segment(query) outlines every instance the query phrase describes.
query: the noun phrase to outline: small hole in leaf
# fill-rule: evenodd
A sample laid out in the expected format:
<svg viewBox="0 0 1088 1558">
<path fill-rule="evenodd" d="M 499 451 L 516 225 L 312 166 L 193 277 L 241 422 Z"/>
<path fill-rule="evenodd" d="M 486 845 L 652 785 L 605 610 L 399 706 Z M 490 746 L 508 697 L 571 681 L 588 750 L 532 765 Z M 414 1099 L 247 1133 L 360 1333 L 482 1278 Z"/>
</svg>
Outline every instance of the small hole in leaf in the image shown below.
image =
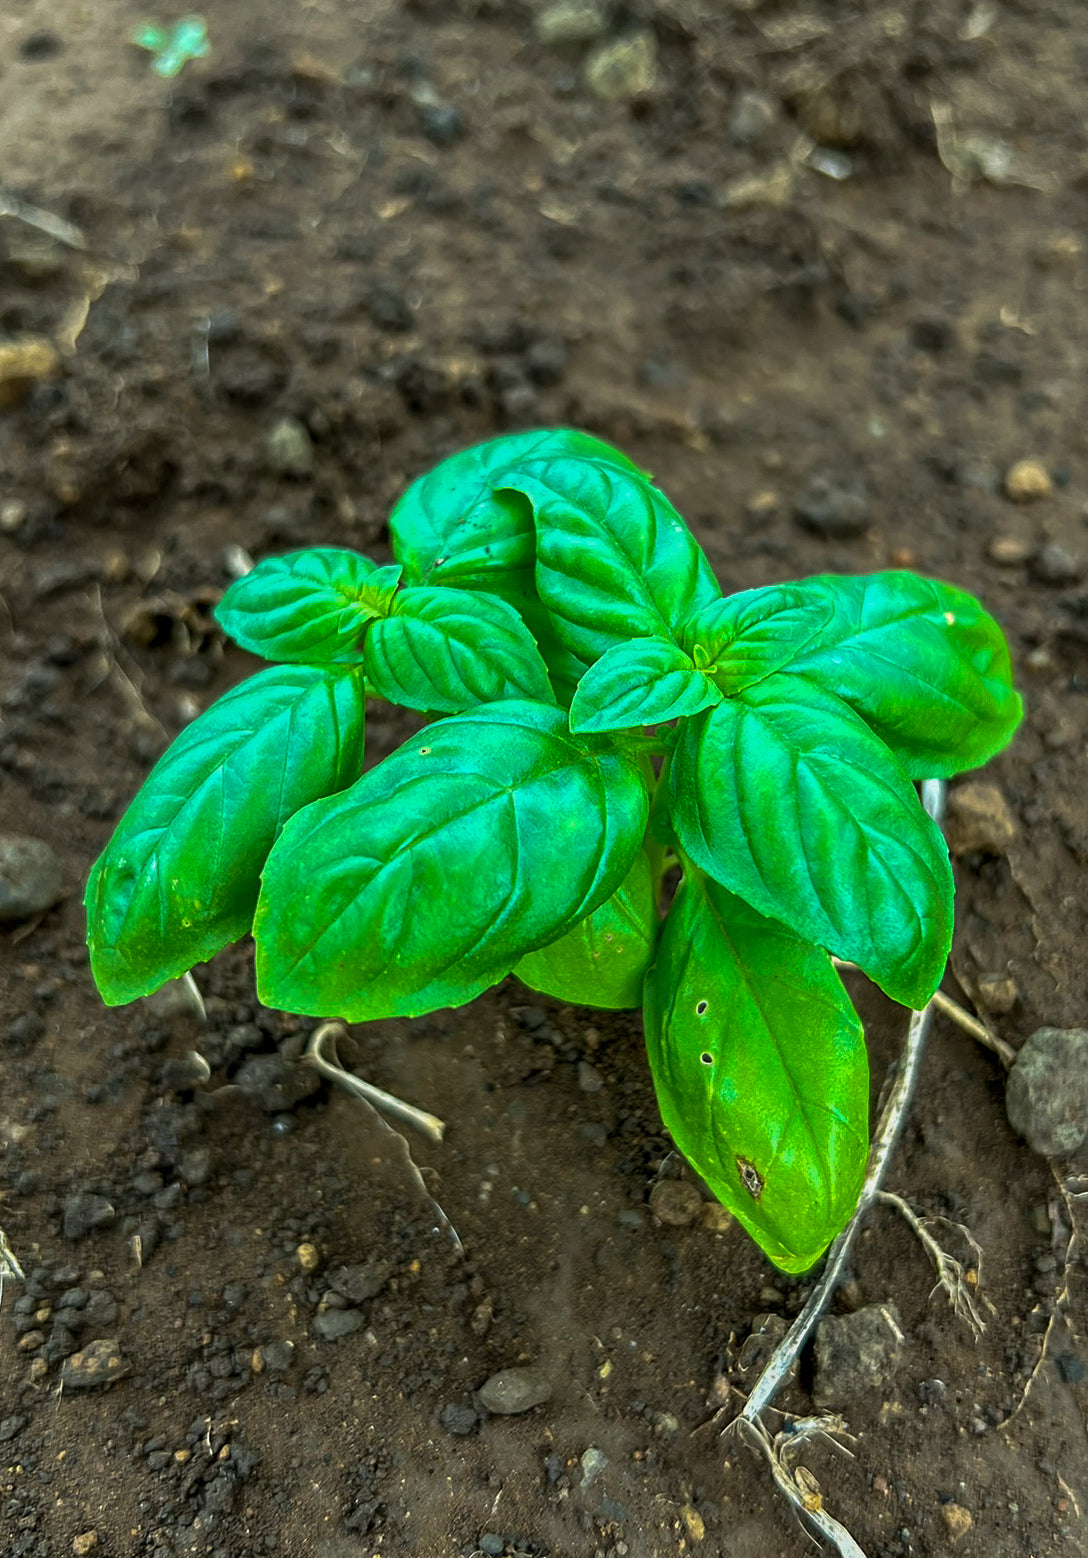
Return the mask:
<svg viewBox="0 0 1088 1558">
<path fill-rule="evenodd" d="M 419 755 L 428 755 L 432 749 L 429 746 L 424 746 L 419 749 Z"/>
<path fill-rule="evenodd" d="M 750 1196 L 755 1200 L 760 1199 L 764 1186 L 764 1179 L 752 1163 L 738 1154 L 735 1160 L 737 1171 L 743 1186 Z"/>
<path fill-rule="evenodd" d="M 701 1017 L 705 1014 L 708 1008 L 708 1004 L 704 999 L 703 1001 L 698 1002 L 695 1009 L 696 1015 Z"/>
<path fill-rule="evenodd" d="M 713 1062 L 713 1057 L 710 1052 L 704 1051 L 700 1056 L 700 1062 L 705 1066 L 710 1066 Z"/>
</svg>

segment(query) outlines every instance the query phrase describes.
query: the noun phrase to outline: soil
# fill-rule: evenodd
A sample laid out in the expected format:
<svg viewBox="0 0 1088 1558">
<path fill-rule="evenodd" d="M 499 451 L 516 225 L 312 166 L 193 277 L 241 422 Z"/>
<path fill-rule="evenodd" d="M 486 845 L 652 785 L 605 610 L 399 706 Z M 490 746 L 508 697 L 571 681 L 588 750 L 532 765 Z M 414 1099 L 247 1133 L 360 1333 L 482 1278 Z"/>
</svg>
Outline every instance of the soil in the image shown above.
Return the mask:
<svg viewBox="0 0 1088 1558">
<path fill-rule="evenodd" d="M 462 1011 L 354 1029 L 345 1056 L 359 1074 L 444 1116 L 444 1144 L 404 1143 L 297 1060 L 312 1024 L 255 1005 L 247 947 L 196 970 L 208 1021 L 175 1003 L 103 1009 L 88 974 L 80 896 L 86 872 L 151 764 L 184 722 L 255 667 L 214 629 L 208 609 L 245 560 L 309 544 L 352 545 L 387 559 L 386 514 L 406 482 L 452 450 L 519 426 L 581 425 L 647 464 L 691 524 L 728 589 L 825 572 L 911 566 L 977 593 L 1005 626 L 1029 712 L 1016 744 L 989 769 L 1016 831 L 956 857 L 958 934 L 947 988 L 982 1011 L 1015 1048 L 1038 1026 L 1076 1027 L 1085 1017 L 1088 683 L 1085 391 L 1088 14 L 1078 0 L 795 5 L 792 0 L 641 0 L 596 8 L 583 42 L 543 42 L 540 7 L 496 0 L 209 2 L 210 53 L 165 80 L 128 40 L 139 6 L 10 0 L 0 16 L 0 124 L 5 192 L 79 228 L 82 248 L 0 215 L 0 343 L 39 340 L 37 365 L 0 385 L 0 829 L 45 839 L 63 860 L 66 894 L 50 912 L 0 932 L 0 1221 L 28 1280 L 7 1284 L 0 1327 L 0 1550 L 13 1558 L 289 1555 L 805 1555 L 811 1544 L 752 1449 L 719 1433 L 755 1377 L 764 1317 L 793 1317 L 813 1283 L 779 1274 L 736 1227 L 660 1222 L 648 1203 L 656 1179 L 677 1171 L 655 1109 L 636 1013 L 589 1013 L 505 984 Z M 835 1311 L 894 1302 L 904 1339 L 896 1369 L 841 1407 L 851 1439 L 807 1445 L 800 1459 L 868 1555 L 1088 1553 L 1085 1279 L 1060 1186 L 1088 1165 L 1037 1158 L 1007 1125 L 1000 1060 L 940 1016 L 889 1184 L 921 1212 L 964 1224 L 983 1251 L 981 1338 L 952 1313 L 917 1237 L 891 1209 L 870 1215 Z M 633 33 L 648 37 L 654 79 L 612 101 L 588 85 L 586 58 Z M 902 1044 L 906 1016 L 858 981 L 877 1096 Z M 515 1365 L 542 1371 L 551 1398 L 516 1416 L 487 1412 L 478 1387 Z M 400 714 L 373 712 L 368 761 L 411 733 Z M 1023 458 L 1042 464 L 1035 501 L 1014 502 L 1004 477 Z M 778 1404 L 811 1411 L 809 1355 Z M 285 417 L 305 427 L 313 454 L 283 459 Z M 956 1256 L 971 1258 L 952 1227 L 934 1226 Z"/>
</svg>

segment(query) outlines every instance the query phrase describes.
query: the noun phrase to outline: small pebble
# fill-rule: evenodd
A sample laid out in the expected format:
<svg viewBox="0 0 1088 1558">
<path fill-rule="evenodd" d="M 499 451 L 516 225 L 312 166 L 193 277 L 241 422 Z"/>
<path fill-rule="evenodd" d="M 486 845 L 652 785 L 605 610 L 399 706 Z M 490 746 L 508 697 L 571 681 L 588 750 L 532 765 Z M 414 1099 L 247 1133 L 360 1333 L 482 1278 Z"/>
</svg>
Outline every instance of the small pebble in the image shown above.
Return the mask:
<svg viewBox="0 0 1088 1558">
<path fill-rule="evenodd" d="M 465 1404 L 450 1403 L 443 1408 L 439 1417 L 440 1424 L 446 1432 L 455 1437 L 466 1437 L 475 1431 L 480 1421 L 479 1415 L 473 1407 Z"/>
<path fill-rule="evenodd" d="M 79 1558 L 93 1551 L 98 1541 L 97 1533 L 94 1529 L 75 1535 L 72 1544 L 72 1551 Z"/>
<path fill-rule="evenodd" d="M 1049 542 L 1042 546 L 1032 561 L 1031 570 L 1035 578 L 1045 585 L 1059 587 L 1077 583 L 1083 576 L 1085 567 L 1083 558 L 1057 542 Z"/>
<path fill-rule="evenodd" d="M 518 1415 L 548 1401 L 553 1393 L 551 1383 L 540 1369 L 532 1367 L 512 1367 L 492 1375 L 480 1388 L 478 1394 L 481 1405 L 494 1415 Z"/>
<path fill-rule="evenodd" d="M 51 379 L 60 369 L 60 357 L 52 342 L 44 338 L 26 338 L 0 343 L 0 408 L 16 405 L 25 399 L 36 384 Z"/>
<path fill-rule="evenodd" d="M 94 1229 L 109 1226 L 116 1220 L 116 1210 L 104 1196 L 86 1193 L 76 1193 L 66 1198 L 63 1208 L 61 1232 L 64 1238 L 73 1241 L 83 1238 Z"/>
<path fill-rule="evenodd" d="M 601 45 L 585 64 L 585 79 L 590 91 L 600 99 L 614 102 L 629 101 L 652 93 L 656 83 L 656 44 L 652 33 L 640 32 Z"/>
<path fill-rule="evenodd" d="M 940 1513 L 951 1545 L 955 1545 L 972 1529 L 973 1521 L 970 1511 L 955 1502 L 940 1505 Z"/>
<path fill-rule="evenodd" d="M 321 1340 L 330 1341 L 339 1340 L 359 1330 L 363 1324 L 363 1316 L 356 1310 L 331 1308 L 317 1314 L 312 1324 L 312 1333 Z"/>
<path fill-rule="evenodd" d="M 992 539 L 987 548 L 987 554 L 990 560 L 1004 567 L 1016 566 L 1027 562 L 1031 557 L 1035 549 L 1034 544 L 1029 538 L 1010 534 L 1006 534 Z"/>
<path fill-rule="evenodd" d="M 985 781 L 970 781 L 950 791 L 948 801 L 948 835 L 950 852 L 955 856 L 977 853 L 999 856 L 1004 855 L 1017 837 L 1017 825 L 1006 800 L 996 785 Z"/>
<path fill-rule="evenodd" d="M 813 1398 L 820 1410 L 839 1408 L 870 1392 L 888 1391 L 897 1365 L 903 1338 L 895 1304 L 865 1306 L 850 1315 L 824 1317 L 817 1329 L 815 1347 L 815 1374 Z"/>
<path fill-rule="evenodd" d="M 754 90 L 740 92 L 733 106 L 729 122 L 729 135 L 732 142 L 739 146 L 754 146 L 763 141 L 776 122 L 779 111 L 778 105 L 773 98 Z"/>
<path fill-rule="evenodd" d="M 796 499 L 794 509 L 795 517 L 802 526 L 818 536 L 830 539 L 850 539 L 862 535 L 869 526 L 869 506 L 864 482 L 857 477 L 841 478 L 819 475 L 812 478 Z"/>
<path fill-rule="evenodd" d="M 1005 474 L 1004 487 L 1007 496 L 1015 502 L 1026 503 L 1049 497 L 1053 489 L 1053 483 L 1044 465 L 1036 459 L 1024 459 L 1014 463 Z"/>
<path fill-rule="evenodd" d="M 660 1180 L 652 1189 L 649 1200 L 650 1208 L 659 1222 L 672 1226 L 689 1226 L 699 1218 L 703 1204 L 703 1198 L 695 1185 L 685 1180 Z"/>
<path fill-rule="evenodd" d="M 304 1242 L 299 1245 L 296 1250 L 296 1258 L 302 1271 L 306 1273 L 311 1273 L 317 1270 L 320 1262 L 320 1258 L 317 1249 L 312 1243 Z"/>
<path fill-rule="evenodd" d="M 274 474 L 290 479 L 303 480 L 312 473 L 315 461 L 315 451 L 309 432 L 301 422 L 292 417 L 284 417 L 275 423 L 266 437 L 265 448 L 269 467 Z"/>
<path fill-rule="evenodd" d="M 1009 1074 L 1006 1087 L 1006 1109 L 1011 1126 L 1041 1156 L 1060 1159 L 1076 1151 L 1088 1137 L 1088 1030 L 1045 1027 L 1036 1030 L 1024 1043 Z"/>
<path fill-rule="evenodd" d="M 57 902 L 63 891 L 63 876 L 60 859 L 44 840 L 12 834 L 0 834 L 0 923 L 22 920 L 43 912 Z"/>
<path fill-rule="evenodd" d="M 1007 975 L 992 973 L 981 976 L 978 981 L 977 991 L 980 1002 L 994 1015 L 1005 1015 L 1012 1010 L 1019 998 L 1019 991 L 1014 979 Z"/>
<path fill-rule="evenodd" d="M 582 1473 L 580 1485 L 582 1491 L 586 1490 L 608 1465 L 608 1458 L 599 1448 L 591 1446 L 584 1451 L 580 1458 Z"/>
<path fill-rule="evenodd" d="M 556 0 L 553 4 L 546 5 L 533 16 L 533 34 L 540 43 L 553 46 L 597 42 L 607 30 L 607 18 L 602 5 L 596 0 Z"/>
</svg>

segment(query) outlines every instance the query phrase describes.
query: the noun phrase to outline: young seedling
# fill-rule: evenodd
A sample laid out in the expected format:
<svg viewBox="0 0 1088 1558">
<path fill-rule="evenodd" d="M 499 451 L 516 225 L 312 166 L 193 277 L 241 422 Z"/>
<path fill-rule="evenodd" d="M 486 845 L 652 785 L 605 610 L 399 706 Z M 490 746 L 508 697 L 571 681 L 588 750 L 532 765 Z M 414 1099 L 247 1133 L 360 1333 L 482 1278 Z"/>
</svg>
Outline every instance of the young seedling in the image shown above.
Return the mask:
<svg viewBox="0 0 1088 1558">
<path fill-rule="evenodd" d="M 534 989 L 587 1006 L 642 1007 L 650 1067 L 664 1123 L 694 1168 L 778 1267 L 804 1272 L 850 1217 L 866 1168 L 868 1072 L 861 1025 L 830 958 L 849 960 L 905 1007 L 924 1007 L 943 972 L 952 929 L 953 889 L 947 850 L 914 785 L 982 764 L 1009 742 L 1022 713 L 1001 631 L 974 599 L 951 586 L 903 572 L 821 577 L 723 596 L 705 557 L 667 498 L 624 455 L 581 433 L 558 431 L 506 436 L 449 458 L 406 490 L 389 519 L 394 562 L 383 567 L 350 550 L 320 548 L 266 560 L 225 592 L 216 615 L 240 646 L 276 663 L 225 695 L 181 733 L 147 779 L 91 873 L 86 895 L 92 972 L 106 1003 L 129 1002 L 252 932 L 259 999 L 285 1011 L 358 1022 L 461 1005 L 512 973 Z M 366 774 L 361 773 L 366 699 L 383 698 L 434 720 Z"/>
</svg>

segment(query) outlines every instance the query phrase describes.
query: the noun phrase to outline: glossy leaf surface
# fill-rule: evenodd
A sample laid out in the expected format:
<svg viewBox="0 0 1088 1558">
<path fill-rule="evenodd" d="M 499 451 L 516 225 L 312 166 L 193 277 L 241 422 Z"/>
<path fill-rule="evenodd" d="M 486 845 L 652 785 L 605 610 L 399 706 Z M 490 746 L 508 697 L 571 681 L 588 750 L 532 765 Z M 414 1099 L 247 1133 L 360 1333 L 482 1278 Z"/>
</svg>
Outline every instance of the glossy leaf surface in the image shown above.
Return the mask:
<svg viewBox="0 0 1088 1558">
<path fill-rule="evenodd" d="M 953 886 L 947 851 L 938 828 L 924 813 L 901 765 L 849 705 L 805 678 L 778 673 L 688 721 L 681 729 L 669 772 L 670 810 L 681 846 L 695 863 L 764 914 L 784 922 L 802 936 L 859 966 L 894 999 L 918 1009 L 930 998 L 942 974 L 951 938 Z"/>
<path fill-rule="evenodd" d="M 514 608 L 495 596 L 446 588 L 409 587 L 397 594 L 389 614 L 369 625 L 364 644 L 364 664 L 368 685 L 377 696 L 421 712 L 456 713 L 480 704 L 513 698 L 555 702 L 546 668 L 534 640 Z"/>
<path fill-rule="evenodd" d="M 466 1002 L 504 976 L 524 954 L 557 938 L 606 900 L 627 876 L 644 833 L 648 803 L 642 772 L 633 760 L 599 739 L 585 742 L 570 736 L 564 711 L 540 703 L 489 704 L 430 726 L 342 794 L 307 809 L 286 827 L 266 866 L 255 924 L 260 999 L 287 1010 L 354 1020 L 419 1013 Z"/>
<path fill-rule="evenodd" d="M 571 652 L 589 664 L 611 647 L 634 638 L 675 636 L 692 613 L 721 594 L 705 557 L 671 503 L 646 478 L 612 467 L 559 458 L 529 461 L 504 478 L 504 486 L 523 494 L 532 504 L 536 533 L 536 591 L 550 613 L 556 634 Z"/>
<path fill-rule="evenodd" d="M 259 673 L 218 700 L 182 732 L 152 770 L 90 873 L 85 897 L 92 973 L 106 1004 L 120 1004 L 149 993 L 249 931 L 258 894 L 260 870 L 284 821 L 296 810 L 355 781 L 362 763 L 364 724 L 362 681 L 355 671 L 278 666 Z"/>
<path fill-rule="evenodd" d="M 722 693 L 711 678 L 696 669 L 688 655 L 669 640 L 647 637 L 614 646 L 589 668 L 580 681 L 570 709 L 571 730 L 586 732 L 605 732 L 660 723 L 694 714 L 722 700 Z"/>
<path fill-rule="evenodd" d="M 508 599 L 534 594 L 533 573 L 535 542 L 532 518 L 525 502 L 512 493 L 496 490 L 504 474 L 530 460 L 562 455 L 578 460 L 599 460 L 634 472 L 636 468 L 623 454 L 585 433 L 564 429 L 510 434 L 454 454 L 412 483 L 396 504 L 388 521 L 395 559 L 404 565 L 407 582 L 485 590 Z"/>
<path fill-rule="evenodd" d="M 825 953 L 760 914 L 700 872 L 687 873 L 661 932 L 656 960 L 645 983 L 644 1024 L 649 1062 L 662 1118 L 680 1151 L 776 1265 L 792 1274 L 804 1271 L 820 1256 L 851 1215 L 862 1183 L 867 1153 L 868 1067 L 860 1022 Z"/>
<path fill-rule="evenodd" d="M 827 576 L 740 594 L 713 605 L 687 626 L 684 643 L 690 652 L 698 642 L 717 664 L 719 684 L 730 693 L 781 669 L 810 678 L 847 701 L 894 752 L 913 778 L 949 776 L 985 762 L 1008 743 L 1022 716 L 1022 702 L 1012 686 L 1008 649 L 999 627 L 975 599 L 954 587 L 906 572 L 886 572 L 867 576 Z"/>
<path fill-rule="evenodd" d="M 367 623 L 389 610 L 402 570 L 397 566 L 379 567 L 361 554 L 345 549 L 319 548 L 264 560 L 226 590 L 213 615 L 226 634 L 243 648 L 266 659 L 292 663 L 340 663 L 360 660 L 362 634 Z"/>
<path fill-rule="evenodd" d="M 531 988 L 568 1002 L 607 1009 L 630 1009 L 641 1005 L 644 977 L 651 961 L 659 924 L 650 865 L 645 852 L 639 849 L 630 872 L 614 894 L 562 938 L 522 958 L 513 968 L 513 973 Z"/>
</svg>

